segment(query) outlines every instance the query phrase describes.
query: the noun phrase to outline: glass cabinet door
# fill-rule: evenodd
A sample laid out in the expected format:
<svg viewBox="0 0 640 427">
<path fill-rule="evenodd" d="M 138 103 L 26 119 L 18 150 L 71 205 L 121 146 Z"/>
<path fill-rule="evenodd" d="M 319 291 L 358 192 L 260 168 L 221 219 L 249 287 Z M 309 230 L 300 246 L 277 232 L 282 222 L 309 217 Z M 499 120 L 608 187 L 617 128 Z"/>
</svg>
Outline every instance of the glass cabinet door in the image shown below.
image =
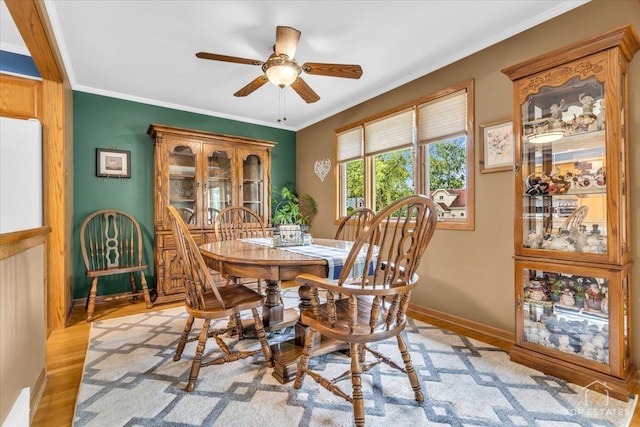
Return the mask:
<svg viewBox="0 0 640 427">
<path fill-rule="evenodd" d="M 527 97 L 522 106 L 521 182 L 522 226 L 522 247 L 539 250 L 596 254 L 606 257 L 608 253 L 607 182 L 607 156 L 605 130 L 605 85 L 593 77 L 583 79 L 576 77 L 557 87 L 542 86 L 538 92 Z"/>
<path fill-rule="evenodd" d="M 252 154 L 243 157 L 242 170 L 242 194 L 243 206 L 251 210 L 262 218 L 265 218 L 265 211 L 264 194 L 265 184 L 264 179 L 265 175 L 264 166 L 264 161 L 262 155 Z"/>
<path fill-rule="evenodd" d="M 192 147 L 179 145 L 171 149 L 168 153 L 169 174 L 168 193 L 169 203 L 177 209 L 188 226 L 195 225 L 197 221 L 196 218 L 196 154 Z"/>
<path fill-rule="evenodd" d="M 610 351 L 609 320 L 609 281 L 606 277 L 574 275 L 546 267 L 540 270 L 524 268 L 522 272 L 523 312 L 523 330 L 522 339 L 527 343 L 543 346 L 550 349 L 555 349 L 572 356 L 576 356 L 604 364 L 609 364 Z"/>
<path fill-rule="evenodd" d="M 516 331 L 516 345 L 582 366 L 619 377 L 624 376 L 631 365 L 629 290 L 631 268 L 630 264 L 621 269 L 613 269 L 534 261 L 517 260 L 516 265 L 516 294 L 517 300 Z"/>
<path fill-rule="evenodd" d="M 212 225 L 217 214 L 223 209 L 229 206 L 233 203 L 232 190 L 232 153 L 224 150 L 215 150 L 207 155 L 207 172 L 205 194 L 205 225 Z"/>
</svg>

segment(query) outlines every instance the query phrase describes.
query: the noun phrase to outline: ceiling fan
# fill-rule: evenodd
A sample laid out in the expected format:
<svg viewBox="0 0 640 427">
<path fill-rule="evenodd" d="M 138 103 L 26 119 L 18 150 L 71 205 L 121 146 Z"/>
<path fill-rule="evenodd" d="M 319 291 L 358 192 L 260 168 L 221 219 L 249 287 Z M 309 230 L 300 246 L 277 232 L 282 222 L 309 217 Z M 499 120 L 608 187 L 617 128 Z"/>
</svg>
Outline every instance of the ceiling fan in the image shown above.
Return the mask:
<svg viewBox="0 0 640 427">
<path fill-rule="evenodd" d="M 359 65 L 306 62 L 301 67 L 294 58 L 301 34 L 297 29 L 285 26 L 276 26 L 276 41 L 274 47 L 274 51 L 265 62 L 256 60 L 203 52 L 198 52 L 195 56 L 202 59 L 261 66 L 264 74 L 258 77 L 235 93 L 234 96 L 241 97 L 249 95 L 269 81 L 283 88 L 290 85 L 306 103 L 317 102 L 320 98 L 299 75 L 303 72 L 313 75 L 321 75 L 345 78 L 359 79 L 362 74 L 362 69 Z"/>
</svg>

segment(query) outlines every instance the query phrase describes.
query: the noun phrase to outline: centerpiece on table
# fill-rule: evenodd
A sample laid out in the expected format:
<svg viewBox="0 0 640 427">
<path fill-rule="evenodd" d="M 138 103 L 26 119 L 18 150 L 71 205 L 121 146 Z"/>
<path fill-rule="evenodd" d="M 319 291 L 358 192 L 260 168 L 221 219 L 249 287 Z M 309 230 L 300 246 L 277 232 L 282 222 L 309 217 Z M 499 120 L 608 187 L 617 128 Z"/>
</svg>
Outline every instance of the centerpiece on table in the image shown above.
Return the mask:
<svg viewBox="0 0 640 427">
<path fill-rule="evenodd" d="M 311 244 L 312 239 L 310 234 L 306 233 L 313 218 L 317 213 L 317 205 L 313 197 L 306 193 L 299 196 L 293 190 L 286 186 L 283 186 L 280 192 L 280 198 L 274 198 L 273 205 L 275 207 L 272 221 L 275 227 L 274 234 L 274 246 L 298 246 L 306 244 Z"/>
</svg>

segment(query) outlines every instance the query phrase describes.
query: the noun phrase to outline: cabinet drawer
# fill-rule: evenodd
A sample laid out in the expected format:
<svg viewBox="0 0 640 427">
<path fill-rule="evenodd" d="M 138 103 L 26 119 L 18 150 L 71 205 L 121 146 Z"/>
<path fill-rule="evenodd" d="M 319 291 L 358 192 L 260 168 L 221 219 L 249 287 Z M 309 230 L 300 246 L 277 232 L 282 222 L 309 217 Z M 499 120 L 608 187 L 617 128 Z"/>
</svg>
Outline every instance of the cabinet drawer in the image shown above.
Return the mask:
<svg viewBox="0 0 640 427">
<path fill-rule="evenodd" d="M 162 234 L 162 235 L 156 235 L 157 245 L 159 249 L 167 249 L 176 247 L 176 243 L 174 238 L 172 234 Z M 205 243 L 205 234 L 201 233 L 195 234 L 197 233 L 192 233 L 192 236 L 196 244 L 200 245 Z"/>
</svg>

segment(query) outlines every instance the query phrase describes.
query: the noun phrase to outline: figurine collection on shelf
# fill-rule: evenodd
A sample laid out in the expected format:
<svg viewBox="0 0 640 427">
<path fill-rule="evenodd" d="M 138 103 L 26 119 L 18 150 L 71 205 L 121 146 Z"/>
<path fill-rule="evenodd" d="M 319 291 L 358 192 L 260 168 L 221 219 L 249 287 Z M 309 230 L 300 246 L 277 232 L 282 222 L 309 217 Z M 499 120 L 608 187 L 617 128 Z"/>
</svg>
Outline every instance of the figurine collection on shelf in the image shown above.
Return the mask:
<svg viewBox="0 0 640 427">
<path fill-rule="evenodd" d="M 589 231 L 586 225 L 581 225 L 568 229 L 561 227 L 555 231 L 539 233 L 534 230 L 530 231 L 525 242 L 525 246 L 534 249 L 542 249 L 569 252 L 573 252 L 594 253 L 603 254 L 607 253 L 607 242 L 606 237 L 601 234 L 598 224 L 592 224 Z"/>
<path fill-rule="evenodd" d="M 530 196 L 547 195 L 580 194 L 585 194 L 606 191 L 606 174 L 603 168 L 601 167 L 594 172 L 590 170 L 582 169 L 573 172 L 569 171 L 563 174 L 558 172 L 554 173 L 547 173 L 543 172 L 539 174 L 535 173 L 529 175 L 525 181 L 525 193 Z"/>
<path fill-rule="evenodd" d="M 604 279 L 581 276 L 567 275 L 544 271 L 541 276 L 525 281 L 524 294 L 525 308 L 524 327 L 525 341 L 542 345 L 603 363 L 608 363 L 609 336 L 608 323 L 608 282 Z"/>
<path fill-rule="evenodd" d="M 537 111 L 544 111 L 543 107 L 548 113 L 546 117 L 538 117 L 523 124 L 524 136 L 528 139 L 551 132 L 560 132 L 565 136 L 582 133 L 600 131 L 605 129 L 605 102 L 602 84 L 593 79 L 581 83 L 585 88 L 585 92 L 574 94 L 570 100 L 561 99 L 546 105 L 536 105 Z"/>
</svg>

